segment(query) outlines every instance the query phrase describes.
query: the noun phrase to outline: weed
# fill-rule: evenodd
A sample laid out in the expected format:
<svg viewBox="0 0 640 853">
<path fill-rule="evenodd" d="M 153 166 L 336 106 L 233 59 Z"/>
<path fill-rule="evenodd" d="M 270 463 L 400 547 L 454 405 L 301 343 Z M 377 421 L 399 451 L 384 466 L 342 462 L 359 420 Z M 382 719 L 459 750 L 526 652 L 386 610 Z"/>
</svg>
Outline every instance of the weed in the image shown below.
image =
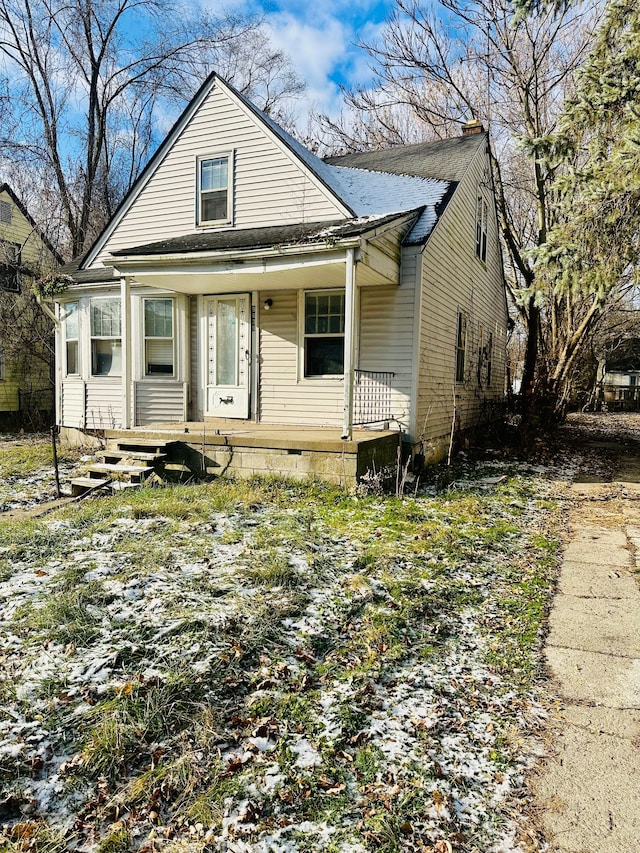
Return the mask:
<svg viewBox="0 0 640 853">
<path fill-rule="evenodd" d="M 124 824 L 120 824 L 105 837 L 97 846 L 96 853 L 126 853 L 131 849 L 130 845 L 132 840 L 129 832 Z"/>
<path fill-rule="evenodd" d="M 0 835 L 0 841 L 1 849 L 7 853 L 22 853 L 26 850 L 38 851 L 38 853 L 67 853 L 68 849 L 63 833 L 52 829 L 43 820 L 25 820 L 20 822 L 4 826 Z"/>
<path fill-rule="evenodd" d="M 295 588 L 300 582 L 300 577 L 287 555 L 273 547 L 263 552 L 253 554 L 249 565 L 242 573 L 246 579 L 254 583 L 270 588 L 278 587 L 287 588 Z"/>
</svg>

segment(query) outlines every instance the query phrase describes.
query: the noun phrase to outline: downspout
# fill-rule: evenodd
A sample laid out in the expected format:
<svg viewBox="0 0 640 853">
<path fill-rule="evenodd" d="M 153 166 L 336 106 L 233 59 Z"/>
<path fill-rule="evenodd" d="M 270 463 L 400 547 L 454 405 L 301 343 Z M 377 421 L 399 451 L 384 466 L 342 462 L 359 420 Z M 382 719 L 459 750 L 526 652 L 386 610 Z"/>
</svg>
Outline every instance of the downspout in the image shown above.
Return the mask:
<svg viewBox="0 0 640 853">
<path fill-rule="evenodd" d="M 351 440 L 352 436 L 353 418 L 354 355 L 354 345 L 356 337 L 355 330 L 355 272 L 356 268 L 355 259 L 355 249 L 349 248 L 346 254 L 345 297 L 344 362 L 344 404 L 342 440 Z"/>
<path fill-rule="evenodd" d="M 128 277 L 121 277 L 121 337 L 122 359 L 122 428 L 131 429 L 131 330 L 130 307 L 130 285 Z"/>
</svg>

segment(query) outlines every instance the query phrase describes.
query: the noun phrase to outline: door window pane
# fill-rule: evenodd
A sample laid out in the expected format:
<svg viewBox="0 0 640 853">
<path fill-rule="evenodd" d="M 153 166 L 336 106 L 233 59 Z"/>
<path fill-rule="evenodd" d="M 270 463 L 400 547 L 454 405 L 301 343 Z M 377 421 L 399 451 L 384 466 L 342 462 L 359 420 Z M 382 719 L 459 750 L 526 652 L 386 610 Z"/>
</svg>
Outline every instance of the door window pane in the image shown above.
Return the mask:
<svg viewBox="0 0 640 853">
<path fill-rule="evenodd" d="M 237 385 L 237 306 L 236 299 L 231 300 L 219 300 L 217 304 L 216 331 L 216 384 L 232 386 Z"/>
</svg>

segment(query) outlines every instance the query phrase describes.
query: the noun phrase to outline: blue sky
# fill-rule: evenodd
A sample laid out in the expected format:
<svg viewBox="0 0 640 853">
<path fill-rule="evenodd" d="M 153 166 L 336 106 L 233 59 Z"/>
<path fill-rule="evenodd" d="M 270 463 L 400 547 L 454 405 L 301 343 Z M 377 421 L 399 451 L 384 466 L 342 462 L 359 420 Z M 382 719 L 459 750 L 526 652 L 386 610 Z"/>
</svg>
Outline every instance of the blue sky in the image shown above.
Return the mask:
<svg viewBox="0 0 640 853">
<path fill-rule="evenodd" d="M 339 111 L 340 101 L 339 86 L 368 81 L 371 77 L 366 55 L 355 46 L 357 39 L 374 40 L 394 5 L 393 0 L 271 0 L 232 0 L 233 7 L 262 10 L 271 28 L 275 45 L 289 54 L 296 69 L 308 86 L 306 101 L 299 106 L 302 120 L 310 110 L 334 114 Z"/>
</svg>

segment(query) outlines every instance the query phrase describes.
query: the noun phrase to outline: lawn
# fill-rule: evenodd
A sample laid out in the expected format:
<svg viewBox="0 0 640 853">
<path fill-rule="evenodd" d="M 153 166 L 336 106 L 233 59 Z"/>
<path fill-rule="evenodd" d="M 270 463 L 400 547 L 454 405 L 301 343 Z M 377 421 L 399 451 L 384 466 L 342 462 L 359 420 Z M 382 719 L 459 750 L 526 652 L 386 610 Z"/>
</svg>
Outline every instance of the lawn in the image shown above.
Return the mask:
<svg viewBox="0 0 640 853">
<path fill-rule="evenodd" d="M 1 842 L 8 851 L 255 851 L 259 853 L 399 851 L 482 853 L 531 849 L 521 831 L 527 813 L 523 779 L 544 712 L 539 691 L 543 621 L 558 566 L 561 511 L 554 498 L 560 486 L 527 465 L 466 463 L 451 473 L 447 490 L 425 486 L 411 497 L 351 496 L 318 483 L 216 481 L 197 485 L 151 488 L 87 500 L 37 520 L 0 522 L 0 705 Z"/>
</svg>

